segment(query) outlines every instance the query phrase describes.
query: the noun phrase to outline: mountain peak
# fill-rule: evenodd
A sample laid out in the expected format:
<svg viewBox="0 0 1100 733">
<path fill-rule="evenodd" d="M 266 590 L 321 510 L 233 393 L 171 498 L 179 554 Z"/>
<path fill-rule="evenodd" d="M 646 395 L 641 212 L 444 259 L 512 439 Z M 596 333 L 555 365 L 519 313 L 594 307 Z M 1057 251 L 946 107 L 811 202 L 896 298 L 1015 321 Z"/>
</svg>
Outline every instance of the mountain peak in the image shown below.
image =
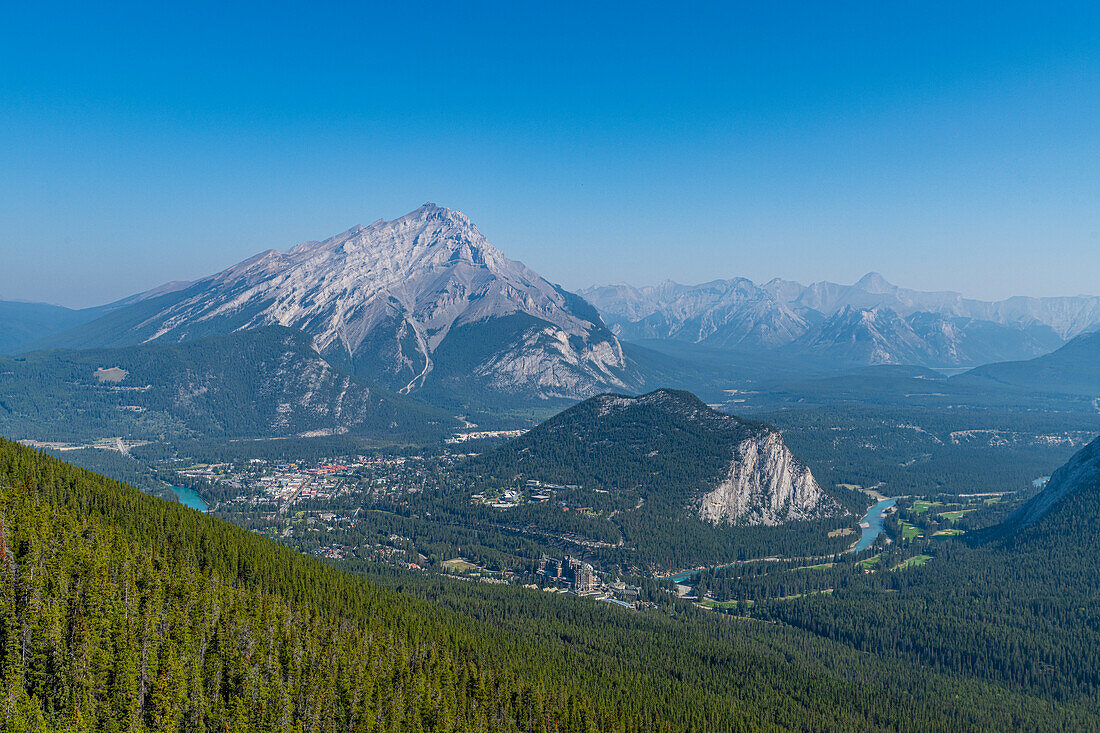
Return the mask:
<svg viewBox="0 0 1100 733">
<path fill-rule="evenodd" d="M 860 280 L 855 283 L 853 287 L 874 294 L 885 294 L 895 291 L 896 287 L 888 281 L 879 273 L 872 271 L 863 276 Z"/>
<path fill-rule="evenodd" d="M 472 225 L 468 216 L 463 212 L 440 206 L 432 202 L 425 202 L 421 206 L 394 221 L 406 220 L 405 219 L 420 221 L 439 220 L 447 220 L 469 226 Z"/>
<path fill-rule="evenodd" d="M 401 217 L 353 227 L 323 241 L 304 242 L 285 252 L 270 250 L 197 282 L 155 314 L 137 315 L 127 338 L 139 341 L 194 339 L 199 336 L 277 325 L 304 330 L 322 355 L 339 359 L 360 376 L 405 393 L 423 387 L 430 377 L 435 382 L 472 380 L 499 393 L 520 394 L 537 399 L 584 397 L 606 388 L 627 388 L 637 382 L 618 341 L 586 303 L 556 287 L 518 261 L 510 260 L 484 237 L 465 214 L 428 202 Z"/>
</svg>

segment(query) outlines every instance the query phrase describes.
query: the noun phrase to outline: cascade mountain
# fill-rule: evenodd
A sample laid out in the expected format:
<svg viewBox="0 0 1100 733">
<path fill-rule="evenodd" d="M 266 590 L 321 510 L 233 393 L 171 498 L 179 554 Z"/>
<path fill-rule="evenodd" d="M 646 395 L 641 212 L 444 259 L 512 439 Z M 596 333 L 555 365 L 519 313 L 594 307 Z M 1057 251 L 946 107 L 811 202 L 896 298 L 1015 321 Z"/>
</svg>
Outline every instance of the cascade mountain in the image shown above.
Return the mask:
<svg viewBox="0 0 1100 733">
<path fill-rule="evenodd" d="M 275 324 L 306 332 L 321 355 L 358 376 L 403 393 L 427 392 L 437 395 L 486 393 L 540 399 L 579 398 L 610 389 L 634 389 L 642 382 L 637 368 L 624 354 L 621 345 L 591 306 L 495 249 L 464 214 L 427 203 L 404 217 L 353 228 L 323 241 L 305 242 L 285 252 L 270 250 L 201 280 L 151 292 L 93 321 L 36 343 L 36 347 L 84 348 L 181 341 Z"/>
<path fill-rule="evenodd" d="M 109 349 L 39 351 L 19 357 L 0 358 L 0 431 L 9 436 L 44 441 L 83 441 L 105 436 L 122 436 L 134 440 L 169 441 L 194 437 L 216 439 L 352 434 L 367 435 L 438 437 L 455 424 L 453 417 L 403 396 L 370 385 L 328 363 L 314 350 L 310 338 L 301 332 L 279 326 L 266 327 L 179 343 L 156 343 Z"/>
</svg>

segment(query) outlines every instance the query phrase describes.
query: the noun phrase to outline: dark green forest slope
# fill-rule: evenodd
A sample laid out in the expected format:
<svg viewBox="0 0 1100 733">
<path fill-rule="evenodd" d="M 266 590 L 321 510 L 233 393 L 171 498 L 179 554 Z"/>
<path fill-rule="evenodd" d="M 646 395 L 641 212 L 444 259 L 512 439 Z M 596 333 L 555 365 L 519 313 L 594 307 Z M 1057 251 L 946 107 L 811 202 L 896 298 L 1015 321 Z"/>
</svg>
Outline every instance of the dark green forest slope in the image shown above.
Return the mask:
<svg viewBox="0 0 1100 733">
<path fill-rule="evenodd" d="M 1042 700 L 948 677 L 863 662 L 842 647 L 798 633 L 772 633 L 763 624 L 741 634 L 736 624 L 686 608 L 680 621 L 658 612 L 640 614 L 520 589 L 445 584 L 417 590 L 419 601 L 324 565 L 250 533 L 6 441 L 0 444 L 0 730 L 374 731 L 525 730 L 582 731 L 824 729 L 934 729 L 1017 725 L 1066 727 L 1095 721 L 1084 708 L 1051 708 Z"/>
<path fill-rule="evenodd" d="M 932 562 L 900 572 L 879 572 L 867 575 L 828 596 L 811 595 L 768 607 L 760 616 L 841 641 L 858 651 L 884 653 L 909 663 L 982 678 L 1063 701 L 1097 701 L 1100 697 L 1100 504 L 1100 438 L 1082 450 L 1052 477 L 1047 489 L 1010 516 L 1003 524 L 975 533 L 971 544 L 926 541 L 914 550 L 935 555 Z"/>
</svg>

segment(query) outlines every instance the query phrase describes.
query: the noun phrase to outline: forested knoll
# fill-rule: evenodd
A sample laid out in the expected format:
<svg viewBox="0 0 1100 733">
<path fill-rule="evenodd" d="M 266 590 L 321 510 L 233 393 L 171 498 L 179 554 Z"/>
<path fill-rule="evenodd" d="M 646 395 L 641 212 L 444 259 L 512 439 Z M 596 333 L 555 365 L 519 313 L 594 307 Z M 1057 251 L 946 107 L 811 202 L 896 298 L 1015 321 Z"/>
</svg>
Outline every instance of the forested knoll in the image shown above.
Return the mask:
<svg viewBox="0 0 1100 733">
<path fill-rule="evenodd" d="M 778 728 L 846 729 L 876 727 L 922 730 L 972 726 L 1073 725 L 1092 720 L 1087 711 L 1070 707 L 1052 711 L 1043 701 L 945 677 L 868 665 L 838 646 L 805 635 L 775 634 L 761 626 L 744 635 L 725 620 L 691 613 L 677 621 L 661 614 L 639 614 L 520 589 L 441 584 L 419 594 L 439 605 L 418 601 L 333 569 L 242 530 L 8 442 L 0 442 L 0 662 L 2 669 L 1 730 L 561 730 L 748 730 Z"/>
<path fill-rule="evenodd" d="M 732 522 L 707 523 L 693 509 L 702 496 L 727 478 L 741 441 L 761 441 L 776 431 L 770 425 L 717 412 L 689 392 L 662 389 L 637 397 L 601 394 L 556 415 L 520 437 L 469 461 L 464 468 L 474 486 L 498 484 L 522 486 L 526 480 L 558 484 L 552 501 L 532 503 L 506 514 L 513 524 L 572 533 L 614 545 L 622 538 L 621 546 L 599 551 L 605 561 L 627 567 L 669 570 L 722 563 L 767 554 L 822 554 L 844 550 L 848 542 L 828 538 L 828 531 L 850 522 L 841 515 L 863 510 L 863 497 L 853 498 L 842 491 L 829 491 L 821 506 L 822 515 L 814 520 L 792 521 L 777 527 L 733 526 Z M 558 503 L 563 502 L 586 513 L 563 512 Z"/>
</svg>

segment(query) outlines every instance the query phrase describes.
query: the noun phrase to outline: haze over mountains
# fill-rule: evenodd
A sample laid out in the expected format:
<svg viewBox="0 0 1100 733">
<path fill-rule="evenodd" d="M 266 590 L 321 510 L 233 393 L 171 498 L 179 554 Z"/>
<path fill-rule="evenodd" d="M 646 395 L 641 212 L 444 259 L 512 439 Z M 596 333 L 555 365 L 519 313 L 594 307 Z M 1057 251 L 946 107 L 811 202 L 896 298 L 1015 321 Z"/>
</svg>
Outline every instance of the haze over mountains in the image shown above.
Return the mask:
<svg viewBox="0 0 1100 733">
<path fill-rule="evenodd" d="M 851 286 L 821 281 L 808 286 L 776 278 L 760 286 L 742 277 L 688 286 L 668 281 L 656 286 L 636 287 L 624 284 L 586 288 L 579 293 L 595 305 L 620 338 L 674 340 L 742 350 L 769 350 L 796 356 L 825 358 L 839 364 L 915 364 L 934 367 L 974 366 L 995 361 L 1026 359 L 1050 352 L 1075 336 L 1100 327 L 1100 297 L 1082 296 L 1047 298 L 1015 297 L 995 302 L 972 300 L 953 292 L 923 292 L 895 286 L 876 273 L 870 273 Z"/>
<path fill-rule="evenodd" d="M 820 281 L 809 286 L 776 278 L 760 286 L 742 277 L 689 286 L 668 281 L 656 286 L 593 286 L 574 296 L 493 247 L 464 214 L 427 203 L 404 217 L 351 229 L 323 241 L 304 242 L 286 251 L 269 250 L 196 282 L 173 282 L 104 306 L 77 311 L 44 304 L 0 303 L 0 352 L 14 353 L 42 348 L 96 348 L 179 341 L 273 325 L 303 330 L 323 357 L 364 379 L 407 394 L 578 400 L 603 391 L 634 391 L 667 383 L 668 369 L 655 376 L 619 340 L 673 341 L 775 356 L 831 368 L 873 364 L 909 364 L 936 367 L 963 367 L 1033 358 L 1053 351 L 1078 335 L 1100 328 L 1100 297 L 1014 298 L 993 302 L 974 300 L 952 292 L 925 292 L 898 287 L 872 272 L 850 286 Z"/>
<path fill-rule="evenodd" d="M 343 401 L 321 409 L 316 400 L 345 394 L 314 389 L 308 379 L 288 379 L 288 371 L 226 360 L 233 340 L 214 341 L 195 351 L 207 363 L 225 364 L 229 381 L 250 384 L 276 373 L 280 401 L 262 400 L 262 411 L 240 425 L 244 431 L 266 436 L 285 422 L 286 433 L 385 431 L 393 414 L 420 415 L 425 403 L 447 410 L 432 417 L 436 431 L 440 414 L 479 414 L 482 423 L 501 410 L 545 409 L 607 392 L 634 393 L 663 386 L 692 390 L 714 403 L 733 388 L 757 389 L 766 382 L 838 372 L 855 366 L 897 364 L 936 367 L 987 366 L 960 380 L 983 391 L 1018 394 L 1022 388 L 1048 392 L 1048 383 L 1090 402 L 1097 383 L 1090 332 L 1100 327 L 1100 298 L 1086 296 L 978 301 L 947 292 L 923 292 L 897 287 L 872 272 L 850 287 L 822 281 L 808 286 L 776 279 L 759 286 L 743 278 L 686 286 L 670 282 L 654 287 L 602 286 L 581 291 L 585 298 L 563 290 L 491 245 L 463 213 L 427 204 L 400 218 L 356 227 L 323 241 L 304 242 L 284 252 L 270 249 L 223 271 L 193 282 L 172 282 L 104 306 L 77 311 L 43 304 L 0 303 L 0 352 L 15 354 L 45 349 L 130 349 L 114 355 L 98 350 L 96 367 L 141 363 L 143 348 L 260 331 L 249 347 L 270 354 L 294 354 L 352 380 L 349 395 L 374 389 L 394 411 L 348 413 Z M 38 371 L 28 382 L 28 366 L 12 362 L 2 377 L 12 391 L 4 420 L 29 426 L 34 416 L 78 407 L 82 415 L 128 407 L 103 399 L 108 389 L 92 380 L 93 365 L 86 357 L 78 377 L 46 385 L 45 378 L 69 373 L 76 358 L 69 353 L 35 358 Z M 173 404 L 157 404 L 189 428 L 202 424 L 221 434 L 235 421 L 216 401 L 197 411 L 188 393 L 206 371 L 169 370 L 145 382 L 168 390 L 170 377 L 182 380 Z M 270 328 L 283 328 L 305 335 L 291 343 Z M 35 434 L 53 433 L 54 423 L 37 421 Z M 268 408 L 285 410 L 286 422 L 261 413 Z M 1043 378 L 1044 368 L 1065 375 L 1062 381 Z M 160 351 L 149 354 L 151 364 L 165 357 Z M 149 422 L 127 412 L 128 422 Z M 400 405 L 404 396 L 420 404 Z"/>
</svg>

